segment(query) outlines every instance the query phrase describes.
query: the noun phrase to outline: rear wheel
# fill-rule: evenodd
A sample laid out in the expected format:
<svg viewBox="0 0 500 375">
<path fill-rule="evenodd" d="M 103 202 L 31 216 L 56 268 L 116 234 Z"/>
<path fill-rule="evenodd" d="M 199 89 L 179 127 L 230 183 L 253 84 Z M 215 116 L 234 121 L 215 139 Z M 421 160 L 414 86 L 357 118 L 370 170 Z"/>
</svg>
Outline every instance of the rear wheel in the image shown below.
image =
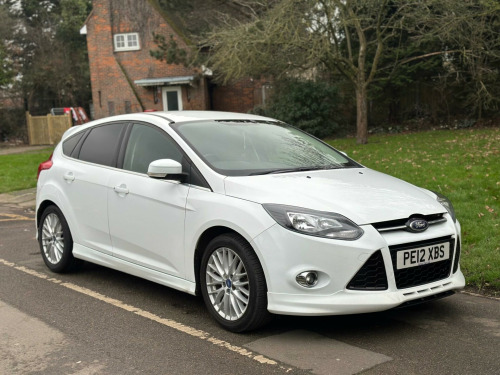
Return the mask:
<svg viewBox="0 0 500 375">
<path fill-rule="evenodd" d="M 264 274 L 258 258 L 249 244 L 240 236 L 233 234 L 224 234 L 212 240 L 209 244 L 203 256 L 200 271 L 201 290 L 206 305 L 211 315 L 225 328 L 234 332 L 241 332 L 256 329 L 269 321 L 270 314 L 267 310 L 267 289 Z"/>
<path fill-rule="evenodd" d="M 64 216 L 58 207 L 54 206 L 49 206 L 44 211 L 41 217 L 40 224 L 38 230 L 38 238 L 41 252 L 44 262 L 51 271 L 58 273 L 66 272 L 72 269 L 79 262 L 72 256 L 73 242 L 69 227 Z"/>
</svg>

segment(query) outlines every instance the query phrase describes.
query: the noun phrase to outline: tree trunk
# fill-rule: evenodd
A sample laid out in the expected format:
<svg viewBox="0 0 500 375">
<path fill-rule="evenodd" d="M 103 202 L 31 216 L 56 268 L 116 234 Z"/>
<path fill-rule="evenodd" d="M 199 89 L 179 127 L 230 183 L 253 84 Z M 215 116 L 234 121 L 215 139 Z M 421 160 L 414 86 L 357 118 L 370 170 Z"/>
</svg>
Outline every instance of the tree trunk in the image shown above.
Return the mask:
<svg viewBox="0 0 500 375">
<path fill-rule="evenodd" d="M 367 144 L 368 130 L 367 132 L 368 124 L 367 99 L 367 91 L 365 85 L 362 84 L 356 87 L 356 93 L 357 115 L 357 133 L 356 138 L 358 144 Z"/>
</svg>

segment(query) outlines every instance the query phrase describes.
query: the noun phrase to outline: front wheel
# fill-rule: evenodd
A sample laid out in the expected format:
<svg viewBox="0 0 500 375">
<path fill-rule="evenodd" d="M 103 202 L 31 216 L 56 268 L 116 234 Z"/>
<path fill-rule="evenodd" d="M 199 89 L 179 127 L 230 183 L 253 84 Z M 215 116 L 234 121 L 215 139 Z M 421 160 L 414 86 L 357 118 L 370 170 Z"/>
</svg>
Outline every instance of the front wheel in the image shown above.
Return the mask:
<svg viewBox="0 0 500 375">
<path fill-rule="evenodd" d="M 58 273 L 66 272 L 70 270 L 76 265 L 78 260 L 74 258 L 72 253 L 73 241 L 69 227 L 64 216 L 58 207 L 54 206 L 48 206 L 43 212 L 38 230 L 38 238 L 41 252 L 44 262 L 51 271 Z"/>
<path fill-rule="evenodd" d="M 255 329 L 265 324 L 271 316 L 267 310 L 267 289 L 264 274 L 259 261 L 251 246 L 240 236 L 233 234 L 224 234 L 212 240 L 207 247 L 202 259 L 200 270 L 201 289 L 204 300 L 211 315 L 226 329 L 233 332 L 241 332 Z"/>
</svg>

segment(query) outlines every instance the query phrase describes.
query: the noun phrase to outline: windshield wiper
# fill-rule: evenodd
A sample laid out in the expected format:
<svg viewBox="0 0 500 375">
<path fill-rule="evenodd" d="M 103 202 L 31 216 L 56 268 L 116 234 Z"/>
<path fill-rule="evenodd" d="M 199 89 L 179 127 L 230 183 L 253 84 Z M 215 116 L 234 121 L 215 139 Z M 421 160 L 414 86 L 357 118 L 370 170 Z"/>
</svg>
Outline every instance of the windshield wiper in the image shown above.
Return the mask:
<svg viewBox="0 0 500 375">
<path fill-rule="evenodd" d="M 335 169 L 339 168 L 338 166 L 330 165 L 328 166 L 311 166 L 305 167 L 287 168 L 275 169 L 264 171 L 255 172 L 248 174 L 251 176 L 255 175 L 276 174 L 294 172 L 310 171 L 319 170 Z"/>
</svg>

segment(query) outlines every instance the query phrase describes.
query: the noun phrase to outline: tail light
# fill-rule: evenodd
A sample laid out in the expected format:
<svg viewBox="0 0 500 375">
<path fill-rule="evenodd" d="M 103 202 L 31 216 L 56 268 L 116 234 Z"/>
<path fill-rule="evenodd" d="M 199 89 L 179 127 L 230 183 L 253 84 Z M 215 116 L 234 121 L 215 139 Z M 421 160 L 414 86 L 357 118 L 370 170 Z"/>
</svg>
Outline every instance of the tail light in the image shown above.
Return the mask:
<svg viewBox="0 0 500 375">
<path fill-rule="evenodd" d="M 37 179 L 38 181 L 39 176 L 41 171 L 50 169 L 51 168 L 53 164 L 52 159 L 53 154 L 51 154 L 48 160 L 41 163 L 38 168 Z"/>
</svg>

